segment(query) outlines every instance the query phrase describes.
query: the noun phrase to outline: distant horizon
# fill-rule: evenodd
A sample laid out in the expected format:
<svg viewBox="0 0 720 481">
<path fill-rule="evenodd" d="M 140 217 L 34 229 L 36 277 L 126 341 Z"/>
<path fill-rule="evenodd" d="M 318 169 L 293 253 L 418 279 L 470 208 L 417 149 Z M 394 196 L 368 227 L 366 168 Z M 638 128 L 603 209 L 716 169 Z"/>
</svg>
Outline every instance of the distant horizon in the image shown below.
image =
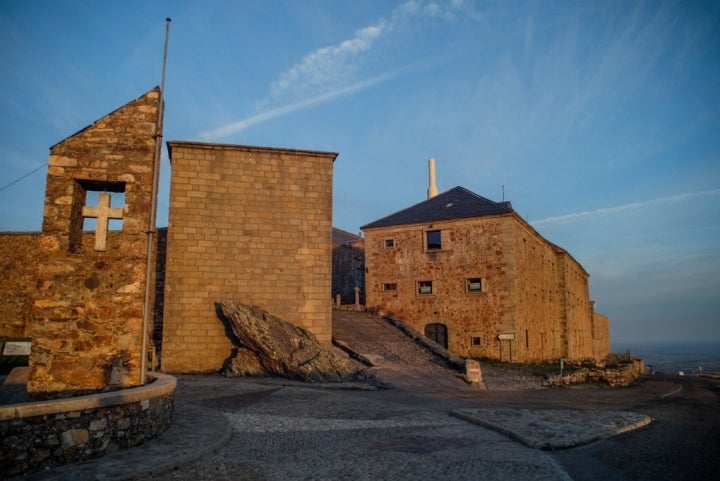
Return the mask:
<svg viewBox="0 0 720 481">
<path fill-rule="evenodd" d="M 615 341 L 611 341 L 611 349 L 613 345 L 621 345 L 623 346 L 632 344 L 637 345 L 653 345 L 657 346 L 666 345 L 671 346 L 693 345 L 716 346 L 720 346 L 720 340 L 641 340 Z"/>
</svg>

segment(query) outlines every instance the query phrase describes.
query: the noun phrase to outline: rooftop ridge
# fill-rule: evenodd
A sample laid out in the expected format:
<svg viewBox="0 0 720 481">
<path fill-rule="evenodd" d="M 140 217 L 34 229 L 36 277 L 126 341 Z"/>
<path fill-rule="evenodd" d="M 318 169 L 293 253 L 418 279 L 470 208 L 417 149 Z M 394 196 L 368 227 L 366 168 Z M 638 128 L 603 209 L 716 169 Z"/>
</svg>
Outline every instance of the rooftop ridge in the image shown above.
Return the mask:
<svg viewBox="0 0 720 481">
<path fill-rule="evenodd" d="M 506 203 L 498 203 L 477 194 L 461 186 L 457 186 L 436 196 L 390 214 L 377 220 L 362 226 L 362 230 L 397 225 L 418 223 L 465 218 L 479 217 L 512 213 L 513 209 Z"/>
</svg>

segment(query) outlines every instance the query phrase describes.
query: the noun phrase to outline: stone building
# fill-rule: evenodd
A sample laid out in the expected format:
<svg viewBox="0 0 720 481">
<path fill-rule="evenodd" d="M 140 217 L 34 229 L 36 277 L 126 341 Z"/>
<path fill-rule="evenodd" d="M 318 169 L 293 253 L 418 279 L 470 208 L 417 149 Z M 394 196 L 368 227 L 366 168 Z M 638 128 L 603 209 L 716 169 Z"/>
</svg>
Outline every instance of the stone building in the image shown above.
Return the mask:
<svg viewBox="0 0 720 481">
<path fill-rule="evenodd" d="M 0 280 L 0 339 L 30 337 L 32 342 L 28 391 L 37 399 L 144 384 L 147 360 L 160 359 L 162 370 L 170 372 L 217 372 L 234 349 L 215 310 L 215 302 L 226 299 L 253 304 L 313 332 L 322 343 L 330 344 L 332 307 L 331 288 L 332 171 L 336 153 L 176 141 L 167 142 L 172 166 L 168 230 L 154 228 L 154 200 L 162 126 L 161 94 L 157 87 L 50 148 L 42 233 L 0 233 L 0 254 L 4 275 Z"/>
<path fill-rule="evenodd" d="M 332 238 L 332 293 L 335 299 L 340 295 L 340 303 L 346 305 L 355 303 L 355 289 L 358 288 L 358 300 L 360 304 L 365 304 L 364 279 L 364 241 L 363 237 L 333 227 Z"/>
<path fill-rule="evenodd" d="M 459 186 L 438 195 L 431 191 L 427 200 L 363 226 L 365 234 L 366 290 L 367 308 L 397 316 L 460 356 L 518 362 L 533 362 L 560 359 L 601 361 L 609 352 L 608 318 L 594 312 L 593 302 L 589 299 L 588 274 L 568 252 L 546 240 L 514 211 L 509 202 L 496 203 Z"/>
</svg>

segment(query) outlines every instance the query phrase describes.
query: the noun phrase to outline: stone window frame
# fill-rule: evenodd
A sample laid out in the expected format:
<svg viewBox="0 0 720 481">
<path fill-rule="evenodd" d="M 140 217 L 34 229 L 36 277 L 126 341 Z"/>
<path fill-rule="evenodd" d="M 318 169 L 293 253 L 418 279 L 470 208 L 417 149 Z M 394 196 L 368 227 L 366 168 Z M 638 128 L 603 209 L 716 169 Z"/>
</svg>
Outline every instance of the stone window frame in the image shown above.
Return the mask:
<svg viewBox="0 0 720 481">
<path fill-rule="evenodd" d="M 398 288 L 398 287 L 397 283 L 391 282 L 393 283 L 383 283 L 381 287 L 382 291 L 385 292 L 396 292 Z"/>
<path fill-rule="evenodd" d="M 383 247 L 386 249 L 393 249 L 395 246 L 395 239 L 393 238 L 385 238 L 383 241 Z"/>
<path fill-rule="evenodd" d="M 433 228 L 424 230 L 423 235 L 423 244 L 425 252 L 437 252 L 443 250 L 443 231 L 440 229 L 431 229 Z M 431 247 L 431 239 L 430 237 L 432 233 L 434 238 L 435 232 L 439 237 L 436 242 L 433 242 Z"/>
<path fill-rule="evenodd" d="M 427 296 L 435 294 L 434 284 L 432 280 L 421 280 L 416 282 L 416 294 L 420 296 Z M 423 292 L 423 288 L 427 289 L 429 286 L 429 292 Z"/>
<path fill-rule="evenodd" d="M 482 336 L 476 335 L 472 335 L 470 338 L 470 343 L 471 347 L 477 347 L 482 346 Z"/>
<path fill-rule="evenodd" d="M 475 276 L 471 277 L 465 277 L 465 292 L 468 294 L 480 294 L 486 292 L 484 279 L 480 276 Z M 475 281 L 478 281 L 480 285 L 480 289 L 473 289 L 470 287 L 471 283 L 475 283 Z"/>
<path fill-rule="evenodd" d="M 127 197 L 128 185 L 127 181 L 99 180 L 80 178 L 73 178 L 73 203 L 70 222 L 68 252 L 72 254 L 80 251 L 82 243 L 83 234 L 90 231 L 85 231 L 85 219 L 82 213 L 83 209 L 86 205 L 88 197 L 88 192 L 96 192 L 100 193 L 105 192 L 123 194 L 123 208 L 127 207 Z M 114 231 L 125 231 L 125 219 L 122 219 L 120 229 L 111 229 Z"/>
</svg>

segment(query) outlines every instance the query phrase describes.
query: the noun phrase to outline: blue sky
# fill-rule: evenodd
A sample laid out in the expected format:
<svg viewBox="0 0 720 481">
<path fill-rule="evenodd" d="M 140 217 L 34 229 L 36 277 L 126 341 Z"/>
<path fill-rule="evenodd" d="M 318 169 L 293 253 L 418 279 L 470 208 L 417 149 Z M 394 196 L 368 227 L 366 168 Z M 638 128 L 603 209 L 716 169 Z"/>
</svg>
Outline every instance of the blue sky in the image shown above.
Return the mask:
<svg viewBox="0 0 720 481">
<path fill-rule="evenodd" d="M 720 340 L 720 2 L 716 1 L 379 1 L 64 1 L 0 0 L 0 231 L 40 230 L 48 148 L 160 83 L 165 17 L 172 17 L 166 88 L 165 140 L 194 140 L 339 152 L 334 171 L 334 225 L 348 231 L 426 198 L 428 157 L 436 157 L 440 192 L 458 185 L 496 201 L 505 199 L 546 238 L 568 250 L 591 273 L 590 288 L 598 310 L 610 317 L 612 342 L 644 340 Z M 164 153 L 158 224 L 166 225 L 169 166 Z M 5 187 L 37 167 L 39 171 Z"/>
</svg>

